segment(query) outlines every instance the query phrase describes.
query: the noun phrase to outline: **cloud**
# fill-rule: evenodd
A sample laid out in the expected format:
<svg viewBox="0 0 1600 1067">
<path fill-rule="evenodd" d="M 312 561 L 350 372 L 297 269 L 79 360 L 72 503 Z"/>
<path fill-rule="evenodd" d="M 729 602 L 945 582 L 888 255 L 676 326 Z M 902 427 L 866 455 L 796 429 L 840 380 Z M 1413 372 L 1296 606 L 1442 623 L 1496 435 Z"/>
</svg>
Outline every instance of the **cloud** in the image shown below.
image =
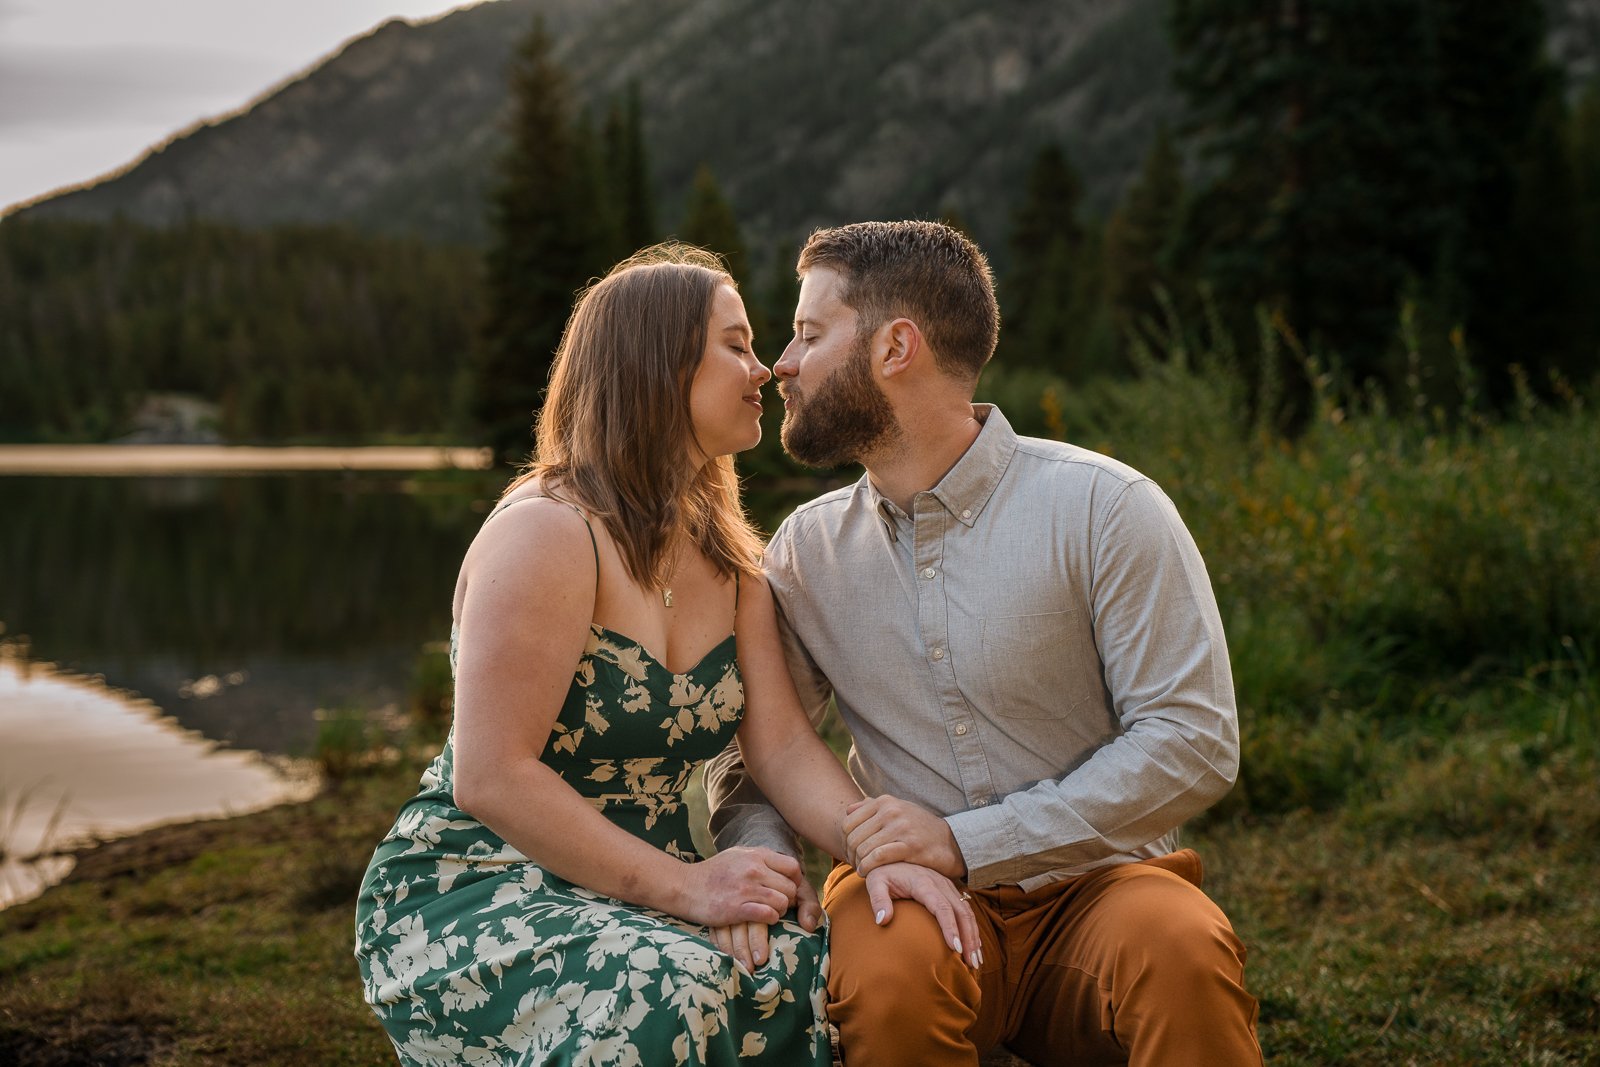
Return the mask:
<svg viewBox="0 0 1600 1067">
<path fill-rule="evenodd" d="M 0 132 L 11 133 L 29 129 L 105 125 L 125 120 L 165 120 L 175 127 L 244 102 L 280 74 L 280 63 L 268 57 L 211 49 L 170 46 L 17 46 L 0 44 Z M 0 7 L 0 20 L 5 18 L 17 4 Z"/>
</svg>

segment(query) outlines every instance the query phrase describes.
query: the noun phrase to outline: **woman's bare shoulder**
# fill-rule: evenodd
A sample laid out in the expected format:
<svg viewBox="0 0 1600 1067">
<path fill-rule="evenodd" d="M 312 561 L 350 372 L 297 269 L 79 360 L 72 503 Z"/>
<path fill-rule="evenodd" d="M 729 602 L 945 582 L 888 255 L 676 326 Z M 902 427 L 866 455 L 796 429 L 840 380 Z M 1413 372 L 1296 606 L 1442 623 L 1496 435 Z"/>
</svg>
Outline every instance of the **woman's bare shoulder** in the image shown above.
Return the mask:
<svg viewBox="0 0 1600 1067">
<path fill-rule="evenodd" d="M 584 581 L 592 585 L 595 552 L 587 519 L 573 506 L 550 497 L 532 493 L 505 499 L 484 523 L 468 550 L 462 576 L 473 580 L 482 577 L 558 580 L 578 574 L 586 575 Z"/>
</svg>

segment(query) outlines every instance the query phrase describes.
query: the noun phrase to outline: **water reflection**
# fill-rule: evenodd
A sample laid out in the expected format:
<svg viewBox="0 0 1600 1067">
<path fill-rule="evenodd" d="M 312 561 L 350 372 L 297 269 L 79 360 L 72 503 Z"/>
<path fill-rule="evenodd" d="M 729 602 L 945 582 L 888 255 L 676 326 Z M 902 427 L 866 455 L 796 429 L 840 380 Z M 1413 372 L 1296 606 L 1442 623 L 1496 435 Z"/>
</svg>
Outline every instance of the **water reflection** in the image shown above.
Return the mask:
<svg viewBox="0 0 1600 1067">
<path fill-rule="evenodd" d="M 33 656 L 146 696 L 181 723 L 216 740 L 271 752 L 307 752 L 313 737 L 315 708 L 341 706 L 376 708 L 403 700 L 419 646 L 447 635 L 450 596 L 459 559 L 498 480 L 442 473 L 401 480 L 389 475 L 303 475 L 240 478 L 0 478 L 0 623 L 11 638 L 27 637 Z"/>
<path fill-rule="evenodd" d="M 0 847 L 0 907 L 32 897 L 67 874 L 72 861 L 59 853 L 73 844 L 174 821 L 248 812 L 309 795 L 315 784 L 313 776 L 282 761 L 271 763 L 254 753 L 224 749 L 163 716 L 152 702 L 108 689 L 98 681 L 65 675 L 51 666 L 0 657 Z"/>
<path fill-rule="evenodd" d="M 405 703 L 420 649 L 448 637 L 451 594 L 460 558 L 505 478 L 503 473 L 432 472 L 418 475 L 352 473 L 198 477 L 0 477 L 0 652 L 0 739 L 0 847 L 13 856 L 35 853 L 85 833 L 114 834 L 158 822 L 251 809 L 283 800 L 287 786 L 255 753 L 307 754 L 313 746 L 319 708 L 376 711 Z M 0 906 L 63 876 L 62 860 L 37 865 L 0 864 Z M 769 530 L 795 500 L 793 487 L 771 485 L 751 502 L 759 522 Z"/>
<path fill-rule="evenodd" d="M 65 875 L 70 860 L 17 861 L 90 836 L 122 834 L 157 823 L 259 809 L 304 793 L 307 781 L 287 779 L 258 753 L 308 753 L 314 741 L 317 708 L 378 709 L 404 701 L 420 647 L 448 634 L 450 595 L 459 559 L 501 479 L 466 475 L 297 474 L 247 477 L 0 477 L 0 803 L 0 906 L 35 894 Z"/>
</svg>

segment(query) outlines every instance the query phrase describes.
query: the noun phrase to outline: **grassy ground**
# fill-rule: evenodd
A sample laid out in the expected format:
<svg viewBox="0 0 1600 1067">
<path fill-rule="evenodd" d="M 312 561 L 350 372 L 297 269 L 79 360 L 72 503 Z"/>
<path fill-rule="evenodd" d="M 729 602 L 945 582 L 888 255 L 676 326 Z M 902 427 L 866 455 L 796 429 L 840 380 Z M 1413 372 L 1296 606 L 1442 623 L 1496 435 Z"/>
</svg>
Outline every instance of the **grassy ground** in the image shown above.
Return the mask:
<svg viewBox="0 0 1600 1067">
<path fill-rule="evenodd" d="M 1188 836 L 1208 860 L 1208 886 L 1252 951 L 1248 983 L 1261 1001 L 1261 1043 L 1274 1064 L 1600 1064 L 1600 463 L 1600 418 L 1579 399 L 1490 421 L 1470 406 L 1448 417 L 1420 391 L 1402 415 L 1374 400 L 1344 406 L 1318 387 L 1313 421 L 1292 438 L 1265 429 L 1225 362 L 1190 366 L 1176 357 L 1139 381 L 1074 391 L 1057 381 L 998 375 L 989 384 L 1018 428 L 1116 452 L 1165 486 L 1201 544 L 1227 627 L 1241 716 L 1243 780 Z M 359 715 L 327 722 L 324 765 L 346 777 L 338 789 L 308 804 L 223 822 L 159 831 L 88 854 L 66 885 L 0 915 L 0 1064 L 357 1064 L 389 1062 L 387 1042 L 361 1002 L 351 951 L 353 894 L 366 860 L 426 760 L 363 771 L 371 733 Z M 447 715 L 449 672 L 437 652 L 419 674 L 417 705 Z"/>
<path fill-rule="evenodd" d="M 1574 1064 L 1600 1061 L 1600 792 L 1594 763 L 1553 761 L 1528 773 L 1524 790 L 1512 798 L 1484 790 L 1481 766 L 1446 759 L 1419 762 L 1366 803 L 1320 814 L 1302 811 L 1269 818 L 1217 817 L 1188 836 L 1207 858 L 1209 887 L 1251 947 L 1250 984 L 1262 1002 L 1261 1037 L 1270 1062 L 1285 1064 Z M 161 829 L 87 853 L 68 882 L 30 903 L 0 913 L 0 1062 L 18 1064 L 377 1064 L 391 1061 L 387 1043 L 362 1001 L 350 952 L 353 894 L 366 857 L 412 785 L 414 767 L 396 767 L 354 778 L 312 802 L 230 820 Z M 1459 809 L 1458 833 L 1429 813 L 1437 800 Z M 1543 797 L 1545 806 L 1533 816 L 1520 805 Z"/>
</svg>

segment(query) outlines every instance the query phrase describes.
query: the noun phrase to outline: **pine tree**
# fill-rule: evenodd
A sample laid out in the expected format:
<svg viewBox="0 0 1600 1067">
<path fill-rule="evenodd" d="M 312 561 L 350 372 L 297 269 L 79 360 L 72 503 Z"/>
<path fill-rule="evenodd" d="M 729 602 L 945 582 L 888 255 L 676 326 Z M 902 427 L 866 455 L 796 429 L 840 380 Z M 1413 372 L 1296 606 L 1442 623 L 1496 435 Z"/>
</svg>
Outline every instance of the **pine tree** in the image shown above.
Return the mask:
<svg viewBox="0 0 1600 1067">
<path fill-rule="evenodd" d="M 1493 0 L 1465 6 L 1437 0 L 1282 0 L 1267 4 L 1228 0 L 1175 0 L 1171 13 L 1177 81 L 1189 100 L 1193 126 L 1215 178 L 1196 196 L 1183 236 L 1183 253 L 1241 324 L 1248 324 L 1256 306 L 1268 307 L 1299 337 L 1341 357 L 1354 380 L 1397 376 L 1389 361 L 1400 294 L 1410 285 L 1434 294 L 1447 316 L 1464 317 L 1479 353 L 1508 343 L 1498 332 L 1510 319 L 1499 297 L 1517 284 L 1501 272 L 1517 187 L 1516 162 L 1550 87 L 1539 53 L 1543 30 L 1540 5 L 1523 0 Z"/>
<path fill-rule="evenodd" d="M 1568 140 L 1573 177 L 1579 262 L 1577 273 L 1579 292 L 1589 294 L 1600 292 L 1600 78 L 1596 78 L 1582 95 L 1574 108 Z M 1580 362 L 1576 384 L 1583 385 L 1600 375 L 1600 301 L 1580 298 L 1578 310 L 1578 333 L 1576 348 Z"/>
<path fill-rule="evenodd" d="M 642 109 L 638 82 L 631 82 L 622 100 L 610 106 L 604 128 L 604 144 L 610 198 L 617 217 L 620 240 L 627 254 L 654 243 L 658 238 L 646 150 L 643 142 Z"/>
<path fill-rule="evenodd" d="M 1586 301 L 1580 283 L 1583 261 L 1582 238 L 1576 223 L 1581 214 L 1569 147 L 1570 125 L 1560 95 L 1548 96 L 1527 138 L 1526 149 L 1515 170 L 1516 189 L 1509 225 L 1502 248 L 1511 269 L 1499 270 L 1500 319 L 1485 324 L 1481 332 L 1485 344 L 1498 344 L 1490 353 L 1504 363 L 1519 362 L 1538 372 L 1537 387 L 1548 388 L 1551 373 L 1570 379 L 1594 365 L 1580 358 Z"/>
<path fill-rule="evenodd" d="M 1157 289 L 1172 292 L 1174 279 L 1170 263 L 1172 247 L 1180 228 L 1185 190 L 1180 156 L 1168 128 L 1161 127 L 1139 173 L 1105 227 L 1102 266 L 1107 305 L 1117 328 L 1124 332 L 1141 329 L 1147 322 L 1161 318 Z"/>
<path fill-rule="evenodd" d="M 1552 295 L 1539 292 L 1543 283 L 1520 257 L 1529 253 L 1516 229 L 1519 214 L 1528 212 L 1528 197 L 1542 195 L 1528 186 L 1554 177 L 1550 167 L 1527 168 L 1528 157 L 1551 153 L 1562 79 L 1544 56 L 1545 23 L 1543 5 L 1522 0 L 1483 0 L 1477 4 L 1447 5 L 1447 15 L 1436 20 L 1438 38 L 1435 112 L 1445 128 L 1441 140 L 1449 184 L 1438 192 L 1435 204 L 1447 205 L 1442 258 L 1454 298 L 1452 310 L 1465 327 L 1469 345 L 1492 400 L 1508 403 L 1514 388 L 1508 365 L 1520 362 L 1536 382 L 1543 379 L 1547 353 L 1531 346 L 1519 319 L 1526 315 L 1562 316 L 1571 310 L 1552 306 Z"/>
<path fill-rule="evenodd" d="M 756 292 L 745 292 L 745 300 L 756 337 L 756 351 L 763 362 L 769 366 L 779 358 L 792 337 L 794 314 L 798 300 L 799 282 L 795 267 L 797 251 L 793 246 L 779 245 L 773 252 L 765 281 Z"/>
<path fill-rule="evenodd" d="M 696 170 L 679 236 L 682 240 L 717 253 L 723 257 L 731 274 L 742 287 L 748 276 L 748 256 L 736 217 L 731 205 L 722 193 L 709 167 L 702 163 Z"/>
<path fill-rule="evenodd" d="M 605 267 L 614 242 L 604 240 L 595 187 L 598 163 L 592 137 L 576 121 L 568 78 L 552 58 L 553 42 L 538 19 L 517 50 L 511 77 L 512 106 L 507 147 L 499 162 L 498 181 L 491 194 L 491 244 L 486 256 L 488 304 L 483 357 L 479 369 L 473 412 L 486 437 L 501 455 L 519 457 L 527 451 L 535 409 L 540 405 L 554 352 L 577 290 Z"/>
<path fill-rule="evenodd" d="M 1011 262 L 1000 295 L 1006 328 L 1001 349 L 1008 364 L 1064 367 L 1069 361 L 1074 332 L 1072 306 L 1087 281 L 1086 231 L 1078 219 L 1083 184 L 1058 145 L 1050 144 L 1038 151 L 1029 170 L 1023 201 L 1014 215 L 1009 249 Z"/>
</svg>

